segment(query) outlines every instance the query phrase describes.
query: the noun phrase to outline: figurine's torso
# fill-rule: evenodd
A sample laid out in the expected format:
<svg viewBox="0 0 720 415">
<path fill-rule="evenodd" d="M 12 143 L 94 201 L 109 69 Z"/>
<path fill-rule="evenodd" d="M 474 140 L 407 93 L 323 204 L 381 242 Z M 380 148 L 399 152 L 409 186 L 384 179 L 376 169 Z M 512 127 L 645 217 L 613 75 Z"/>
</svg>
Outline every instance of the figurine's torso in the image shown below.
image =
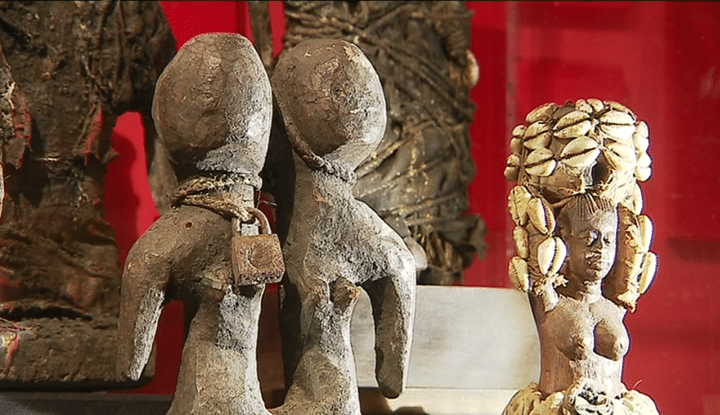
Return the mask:
<svg viewBox="0 0 720 415">
<path fill-rule="evenodd" d="M 412 257 L 401 238 L 364 203 L 355 199 L 352 194 L 352 185 L 340 179 L 321 172 L 311 172 L 304 166 L 298 166 L 295 208 L 285 251 L 286 261 L 300 266 L 287 266 L 290 279 L 300 287 L 306 286 L 308 280 L 323 280 L 328 283 L 340 277 L 360 286 L 366 281 L 387 277 L 394 273 L 403 272 L 407 264 L 414 264 Z"/>
<path fill-rule="evenodd" d="M 540 387 L 545 394 L 566 390 L 581 379 L 586 378 L 601 383 L 609 397 L 621 396 L 625 389 L 621 381 L 623 359 L 629 348 L 629 337 L 623 323 L 624 310 L 602 296 L 596 301 L 589 303 L 565 296 L 560 294 L 557 306 L 538 318 L 538 330 L 542 343 L 549 345 L 542 348 L 542 369 Z"/>
</svg>

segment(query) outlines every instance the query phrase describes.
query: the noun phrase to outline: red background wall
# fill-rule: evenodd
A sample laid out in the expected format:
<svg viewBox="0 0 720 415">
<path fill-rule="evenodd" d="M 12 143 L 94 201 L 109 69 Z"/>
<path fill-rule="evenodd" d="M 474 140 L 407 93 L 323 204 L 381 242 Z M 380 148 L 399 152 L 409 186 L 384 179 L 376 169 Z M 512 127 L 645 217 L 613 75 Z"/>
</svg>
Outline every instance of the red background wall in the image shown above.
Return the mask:
<svg viewBox="0 0 720 415">
<path fill-rule="evenodd" d="M 720 166 L 720 3 L 520 2 L 516 3 L 467 3 L 473 11 L 473 50 L 481 69 L 481 78 L 471 95 L 479 110 L 471 129 L 477 177 L 470 187 L 471 211 L 482 215 L 487 223 L 488 258 L 476 261 L 466 272 L 466 286 L 508 287 L 507 262 L 512 252 L 510 220 L 506 208 L 508 185 L 503 176 L 510 128 L 521 122 L 528 111 L 545 102 L 592 97 L 623 102 L 650 125 L 654 174 L 643 186 L 646 202 L 645 212 L 653 219 L 656 231 L 652 247 L 661 261 L 655 283 L 640 301 L 637 312 L 625 318 L 632 340 L 624 375 L 625 384 L 652 396 L 663 414 L 720 414 L 720 230 L 719 213 L 720 176 L 714 168 Z M 122 117 L 115 131 L 114 147 L 121 156 L 109 166 L 107 198 L 108 218 L 115 228 L 123 259 L 132 244 L 158 216 L 150 195 L 144 163 L 142 128 L 136 113 Z M 180 46 L 194 35 L 214 31 L 236 32 L 251 37 L 247 4 L 240 2 L 161 2 Z M 180 359 L 183 324 L 181 304 L 167 306 L 161 321 L 158 336 L 157 374 L 152 383 L 134 392 L 152 394 L 173 394 Z M 282 4 L 270 2 L 276 30 L 282 27 Z M 281 30 L 275 34 L 276 54 L 281 50 Z"/>
</svg>

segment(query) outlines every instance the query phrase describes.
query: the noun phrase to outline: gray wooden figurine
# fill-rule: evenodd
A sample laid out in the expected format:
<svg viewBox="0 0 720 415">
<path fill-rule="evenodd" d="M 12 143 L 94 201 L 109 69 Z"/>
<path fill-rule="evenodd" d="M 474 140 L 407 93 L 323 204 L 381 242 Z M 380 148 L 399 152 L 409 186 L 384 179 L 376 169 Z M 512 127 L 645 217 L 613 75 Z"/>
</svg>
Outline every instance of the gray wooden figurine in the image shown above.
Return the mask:
<svg viewBox="0 0 720 415">
<path fill-rule="evenodd" d="M 153 106 L 153 117 L 180 184 L 171 198 L 173 208 L 162 216 L 133 246 L 127 259 L 123 277 L 119 330 L 118 373 L 121 378 L 138 379 L 151 351 L 162 307 L 168 299 L 183 299 L 191 321 L 185 342 L 176 393 L 168 414 L 268 414 L 261 396 L 256 367 L 256 350 L 258 322 L 265 283 L 279 280 L 284 271 L 279 242 L 275 235 L 256 235 L 258 219 L 262 233 L 269 233 L 267 219 L 254 206 L 254 190 L 261 188 L 259 175 L 267 150 L 272 114 L 270 83 L 258 55 L 248 40 L 236 34 L 208 34 L 198 36 L 185 44 L 158 79 Z"/>
<path fill-rule="evenodd" d="M 318 39 L 304 41 L 281 54 L 272 74 L 273 89 L 295 154 L 296 182 L 292 217 L 283 251 L 288 278 L 283 287 L 283 314 L 295 323 L 284 324 L 285 329 L 296 330 L 294 343 L 288 341 L 285 365 L 292 378 L 284 404 L 272 412 L 279 414 L 359 414 L 360 410 L 354 360 L 350 342 L 350 321 L 360 288 L 365 289 L 372 301 L 376 338 L 376 375 L 381 392 L 388 397 L 396 397 L 403 391 L 407 374 L 414 312 L 416 271 L 413 256 L 399 235 L 365 204 L 353 196 L 354 170 L 377 146 L 383 135 L 386 124 L 385 100 L 379 79 L 370 62 L 356 45 L 341 40 Z"/>
</svg>

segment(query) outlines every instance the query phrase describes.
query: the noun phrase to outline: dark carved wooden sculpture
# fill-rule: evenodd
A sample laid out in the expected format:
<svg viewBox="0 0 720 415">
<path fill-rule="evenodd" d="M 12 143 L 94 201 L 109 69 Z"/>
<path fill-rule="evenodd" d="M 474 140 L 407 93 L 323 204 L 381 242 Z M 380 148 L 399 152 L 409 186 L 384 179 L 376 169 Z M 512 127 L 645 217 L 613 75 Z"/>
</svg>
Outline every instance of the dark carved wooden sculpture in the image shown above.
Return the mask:
<svg viewBox="0 0 720 415">
<path fill-rule="evenodd" d="M 513 233 L 517 254 L 511 261 L 509 271 L 511 279 L 517 288 L 528 293 L 541 343 L 541 380 L 516 393 L 503 415 L 550 415 L 631 414 L 654 415 L 658 413 L 652 400 L 634 389 L 628 391 L 622 382 L 623 359 L 629 349 L 629 336 L 623 322 L 627 309 L 634 311 L 638 297 L 648 289 L 656 272 L 657 256 L 649 251 L 652 237 L 652 223 L 643 213 L 642 192 L 637 182 L 650 178 L 649 135 L 647 124 L 618 102 L 582 99 L 561 106 L 551 103 L 538 107 L 527 115 L 527 125 L 519 125 L 513 131 L 506 175 L 508 180 L 518 182 L 509 195 L 509 209 L 516 226 Z"/>
<path fill-rule="evenodd" d="M 159 78 L 153 106 L 153 116 L 180 183 L 171 199 L 173 208 L 162 216 L 132 247 L 124 269 L 120 317 L 118 371 L 122 378 L 138 379 L 151 351 L 160 313 L 167 299 L 184 299 L 190 321 L 175 396 L 168 414 L 268 414 L 261 396 L 256 367 L 256 348 L 261 301 L 266 282 L 278 282 L 284 271 L 279 241 L 275 235 L 257 235 L 256 219 L 260 219 L 260 232 L 269 232 L 267 221 L 254 204 L 254 191 L 260 188 L 259 174 L 267 153 L 272 114 L 272 103 L 269 79 L 252 44 L 242 36 L 231 34 L 208 34 L 199 36 L 186 43 Z"/>
<path fill-rule="evenodd" d="M 366 290 L 372 302 L 376 337 L 376 374 L 381 393 L 393 398 L 402 392 L 407 374 L 415 301 L 415 269 L 413 257 L 400 236 L 364 203 L 356 199 L 352 192 L 356 177 L 353 171 L 377 146 L 385 129 L 385 102 L 380 82 L 371 64 L 358 47 L 345 41 L 329 39 L 315 39 L 302 42 L 281 55 L 272 75 L 273 90 L 295 153 L 295 185 L 292 218 L 283 250 L 287 272 L 284 288 L 283 313 L 296 319 L 282 328 L 296 333 L 295 342 L 284 345 L 291 349 L 284 360 L 292 381 L 284 404 L 272 412 L 282 414 L 360 414 L 354 359 L 350 343 L 350 321 L 360 288 Z"/>
<path fill-rule="evenodd" d="M 419 282 L 429 284 L 451 284 L 461 279 L 463 271 L 478 254 L 485 255 L 484 223 L 478 215 L 464 215 L 469 206 L 467 188 L 475 176 L 475 166 L 470 153 L 469 125 L 473 119 L 475 108 L 469 98 L 469 91 L 478 80 L 478 67 L 470 49 L 470 14 L 463 2 L 321 1 L 287 1 L 284 6 L 287 23 L 284 45 L 289 50 L 305 39 L 322 38 L 341 39 L 355 44 L 364 52 L 378 73 L 386 98 L 387 126 L 379 146 L 356 166 L 357 183 L 353 190 L 355 197 L 365 202 L 402 236 L 414 254 L 420 271 Z"/>
<path fill-rule="evenodd" d="M 104 185 L 107 164 L 113 157 L 111 135 L 118 116 L 127 111 L 140 111 L 145 122 L 150 170 L 157 173 L 154 130 L 149 114 L 155 80 L 175 52 L 175 40 L 158 2 L 77 1 L 73 2 L 0 2 L 0 172 L 0 313 L 2 348 L 0 380 L 38 383 L 114 381 L 116 325 L 120 293 L 120 264 L 113 230 L 105 220 Z"/>
</svg>

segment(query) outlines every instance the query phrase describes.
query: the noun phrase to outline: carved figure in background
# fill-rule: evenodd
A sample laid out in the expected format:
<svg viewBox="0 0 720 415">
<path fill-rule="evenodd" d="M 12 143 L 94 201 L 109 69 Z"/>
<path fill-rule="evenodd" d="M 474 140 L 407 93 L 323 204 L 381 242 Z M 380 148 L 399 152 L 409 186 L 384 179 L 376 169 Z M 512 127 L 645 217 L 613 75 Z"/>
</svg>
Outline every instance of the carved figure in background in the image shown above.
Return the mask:
<svg viewBox="0 0 720 415">
<path fill-rule="evenodd" d="M 0 85 L 1 135 L 0 140 L 0 319 L 6 322 L 0 330 L 3 345 L 0 364 L 5 368 L 0 377 L 11 384 L 17 381 L 44 384 L 51 382 L 81 382 L 93 384 L 115 381 L 115 346 L 121 270 L 114 232 L 105 219 L 104 184 L 107 163 L 115 156 L 111 147 L 112 131 L 118 116 L 128 111 L 139 111 L 144 117 L 150 171 L 157 171 L 154 129 L 149 113 L 155 80 L 175 52 L 175 40 L 158 2 L 78 2 L 0 2 Z"/>
<path fill-rule="evenodd" d="M 504 415 L 526 414 L 541 415 L 637 414 L 650 415 L 658 413 L 651 399 L 635 390 L 628 391 L 622 383 L 623 359 L 629 348 L 629 337 L 623 322 L 627 309 L 634 311 L 638 297 L 647 290 L 656 272 L 657 256 L 649 251 L 652 237 L 652 224 L 648 217 L 641 214 L 643 207 L 642 192 L 637 182 L 650 178 L 649 135 L 647 124 L 619 102 L 581 99 L 561 106 L 551 103 L 538 107 L 526 116 L 527 124 L 515 127 L 510 145 L 511 150 L 505 175 L 508 180 L 518 182 L 509 195 L 509 210 L 517 226 L 513 232 L 517 254 L 510 262 L 510 278 L 517 288 L 528 293 L 541 342 L 541 375 L 539 384 L 532 384 L 515 395 L 504 411 Z"/>
<path fill-rule="evenodd" d="M 284 6 L 287 23 L 284 45 L 287 51 L 305 39 L 334 38 L 354 43 L 364 52 L 378 73 L 385 94 L 388 124 L 378 148 L 357 164 L 357 183 L 353 191 L 355 197 L 366 203 L 404 239 L 416 257 L 420 283 L 449 285 L 461 279 L 463 270 L 471 264 L 477 253 L 485 254 L 484 223 L 478 215 L 464 215 L 469 206 L 467 188 L 475 176 L 475 166 L 471 156 L 468 127 L 476 110 L 469 98 L 469 91 L 478 81 L 478 66 L 470 50 L 470 14 L 463 2 L 321 1 L 287 1 Z"/>
<path fill-rule="evenodd" d="M 185 343 L 176 392 L 168 414 L 268 414 L 261 396 L 256 367 L 256 351 L 258 322 L 265 282 L 279 282 L 284 271 L 279 241 L 275 235 L 257 235 L 256 219 L 260 219 L 260 230 L 267 234 L 269 226 L 262 212 L 254 208 L 254 190 L 261 188 L 259 174 L 267 151 L 272 115 L 272 100 L 269 80 L 253 45 L 242 36 L 231 34 L 209 34 L 196 37 L 185 44 L 159 78 L 153 106 L 153 116 L 161 138 L 168 151 L 180 185 L 172 197 L 173 210 L 162 215 L 130 250 L 123 276 L 119 331 L 118 375 L 135 379 L 139 378 L 151 351 L 160 313 L 166 300 L 172 298 L 184 299 L 191 322 Z"/>
<path fill-rule="evenodd" d="M 295 155 L 296 184 L 292 219 L 283 250 L 288 277 L 285 286 L 284 313 L 295 315 L 295 325 L 300 332 L 285 363 L 292 380 L 284 404 L 272 411 L 279 414 L 360 414 L 354 359 L 350 342 L 350 319 L 361 287 L 367 291 L 372 302 L 376 337 L 376 375 L 381 392 L 388 397 L 397 397 L 404 389 L 409 358 L 415 298 L 415 269 L 413 257 L 400 236 L 364 203 L 353 197 L 354 168 L 376 148 L 385 128 L 385 102 L 380 82 L 372 66 L 359 48 L 342 40 L 314 39 L 302 42 L 280 55 L 272 77 L 273 88 Z"/>
</svg>

